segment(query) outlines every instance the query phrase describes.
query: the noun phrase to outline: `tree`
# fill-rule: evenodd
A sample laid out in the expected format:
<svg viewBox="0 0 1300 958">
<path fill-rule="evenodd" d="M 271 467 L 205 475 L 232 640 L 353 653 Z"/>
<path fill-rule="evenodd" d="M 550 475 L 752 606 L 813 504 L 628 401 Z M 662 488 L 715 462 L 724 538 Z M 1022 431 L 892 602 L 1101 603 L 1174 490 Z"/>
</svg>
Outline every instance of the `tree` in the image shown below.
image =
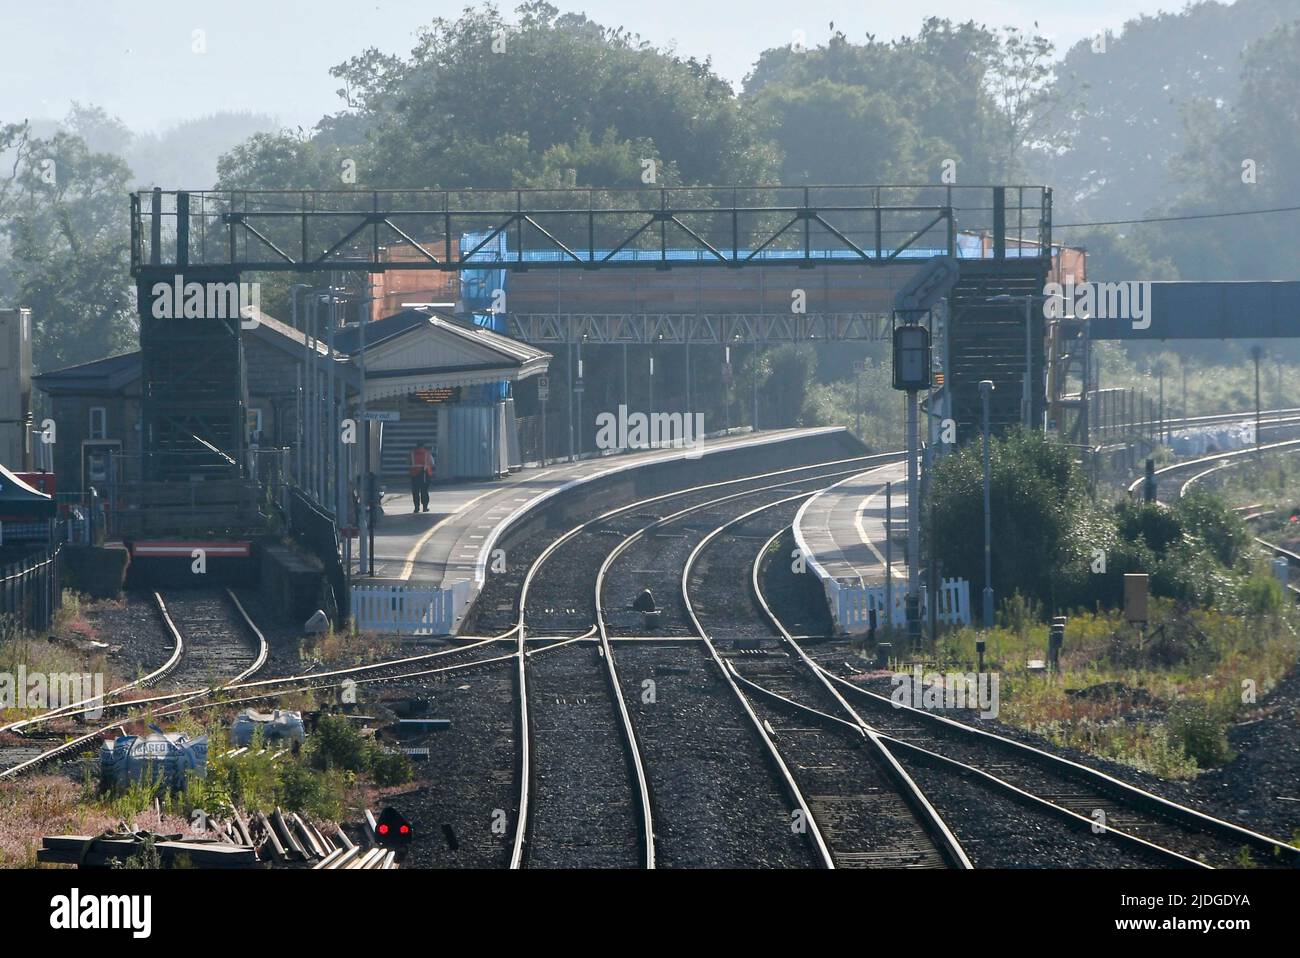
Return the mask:
<svg viewBox="0 0 1300 958">
<path fill-rule="evenodd" d="M 1295 205 L 1290 169 L 1300 151 L 1300 112 L 1293 93 L 1300 82 L 1300 28 L 1293 24 L 1282 27 L 1248 47 L 1241 65 L 1240 92 L 1226 104 L 1199 102 L 1187 107 L 1187 146 L 1171 166 L 1177 182 L 1184 185 L 1177 199 L 1161 207 L 1159 212 L 1172 214 L 1255 209 Z M 1290 251 L 1296 221 L 1294 214 L 1278 216 L 1252 216 L 1185 224 L 1179 229 L 1166 231 L 1165 244 L 1185 275 L 1207 278 L 1293 279 L 1294 263 Z"/>
<path fill-rule="evenodd" d="M 886 183 L 924 180 L 927 170 L 937 169 L 943 153 L 942 145 L 924 141 L 917 127 L 900 113 L 897 104 L 885 95 L 822 78 L 805 85 L 770 84 L 754 97 L 750 107 L 760 130 L 782 145 L 781 183 Z"/>
<path fill-rule="evenodd" d="M 1070 458 L 1069 448 L 1038 433 L 1017 430 L 992 439 L 990 451 L 990 487 L 993 583 L 995 594 L 1007 599 L 1015 591 L 1053 611 L 1070 596 L 1063 584 L 1087 569 L 1086 548 L 1097 540 L 1082 476 Z M 983 477 L 982 444 L 974 441 L 939 462 L 932 475 L 929 507 L 921 511 L 927 545 L 942 564 L 944 576 L 965 577 L 971 584 L 971 595 L 981 594 L 984 587 Z"/>
<path fill-rule="evenodd" d="M 1199 120 L 1184 122 L 1189 104 L 1217 104 L 1220 109 L 1238 100 L 1241 55 L 1249 45 L 1296 16 L 1293 0 L 1239 0 L 1235 3 L 1197 2 L 1178 12 L 1137 17 L 1125 23 L 1122 32 L 1081 39 L 1065 53 L 1057 73 L 1073 81 L 1075 91 L 1063 99 L 1064 111 L 1048 145 L 1038 151 L 1032 165 L 1038 177 L 1056 185 L 1061 209 L 1084 221 L 1142 216 L 1185 188 L 1186 182 L 1169 164 L 1192 144 Z"/>
<path fill-rule="evenodd" d="M 6 299 L 32 308 L 34 319 L 34 364 L 41 370 L 97 359 L 130 348 L 135 330 L 129 275 L 128 210 L 129 167 L 118 157 L 92 151 L 81 137 L 62 131 L 47 139 L 33 138 L 26 123 L 0 127 L 0 153 L 12 154 L 13 162 L 0 184 L 0 214 L 5 243 L 4 256 L 0 258 L 0 292 Z"/>
<path fill-rule="evenodd" d="M 346 108 L 321 122 L 303 142 L 287 142 L 284 137 L 253 140 L 222 164 L 222 186 L 281 186 L 315 177 L 321 166 L 306 146 L 356 158 L 359 185 L 404 188 L 505 188 L 566 185 L 629 186 L 745 182 L 769 180 L 776 169 L 774 155 L 742 115 L 731 88 L 707 64 L 660 50 L 619 28 L 609 28 L 539 1 L 517 7 L 518 23 L 508 24 L 493 5 L 467 9 L 457 20 L 434 19 L 408 57 L 394 57 L 369 49 L 333 69 Z M 643 180 L 645 159 L 656 161 L 653 180 Z"/>
<path fill-rule="evenodd" d="M 956 24 L 946 19 L 928 18 L 917 36 L 882 43 L 869 34 L 865 43 L 855 43 L 836 31 L 824 45 L 804 51 L 787 46 L 764 51 L 746 81 L 744 99 L 757 124 L 772 136 L 786 156 L 786 172 L 800 175 L 806 170 L 815 178 L 838 171 L 828 165 L 854 145 L 883 137 L 884 145 L 872 145 L 864 154 L 873 161 L 851 168 L 854 180 L 880 180 L 896 169 L 907 179 L 936 182 L 942 158 L 958 162 L 958 182 L 997 182 L 1020 173 L 1020 154 L 1039 134 L 1057 98 L 1051 64 L 1052 43 L 1044 38 L 1009 28 L 996 32 L 970 21 Z M 822 168 L 812 168 L 800 157 L 815 157 L 820 147 Z M 788 104 L 813 111 L 810 117 L 782 107 Z M 878 159 L 882 149 L 889 154 L 888 162 Z"/>
</svg>

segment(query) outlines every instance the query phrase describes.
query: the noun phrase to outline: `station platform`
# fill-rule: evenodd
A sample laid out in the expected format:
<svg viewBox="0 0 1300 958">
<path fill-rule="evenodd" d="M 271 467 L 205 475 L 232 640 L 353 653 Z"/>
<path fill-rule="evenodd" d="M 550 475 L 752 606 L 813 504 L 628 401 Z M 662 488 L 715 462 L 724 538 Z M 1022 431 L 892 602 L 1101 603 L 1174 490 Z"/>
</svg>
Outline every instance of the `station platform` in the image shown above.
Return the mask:
<svg viewBox="0 0 1300 958">
<path fill-rule="evenodd" d="M 905 462 L 898 462 L 872 468 L 833 485 L 807 500 L 797 514 L 793 524 L 795 540 L 810 569 L 821 579 L 857 580 L 865 584 L 885 583 L 886 577 L 886 483 L 892 482 L 892 529 L 895 546 L 890 557 L 894 583 L 906 582 L 905 548 L 907 496 Z"/>
<path fill-rule="evenodd" d="M 623 471 L 694 456 L 706 458 L 719 453 L 843 432 L 843 426 L 743 433 L 707 439 L 701 451 L 675 448 L 638 451 L 549 464 L 539 468 L 526 468 L 501 479 L 438 485 L 430 489 L 430 513 L 414 513 L 409 490 L 390 489 L 383 501 L 385 513 L 376 530 L 374 576 L 353 576 L 354 584 L 399 584 L 437 587 L 454 595 L 456 626 L 485 581 L 491 555 L 505 532 L 549 499 L 574 488 Z"/>
<path fill-rule="evenodd" d="M 868 633 L 873 623 L 880 629 L 901 628 L 906 622 L 907 565 L 906 558 L 907 520 L 906 462 L 897 462 L 869 469 L 831 486 L 806 501 L 793 522 L 794 542 L 806 560 L 807 567 L 821 581 L 835 628 L 844 634 Z M 932 620 L 946 625 L 971 624 L 969 584 L 963 579 L 939 579 L 932 598 L 923 582 L 920 599 Z M 892 524 L 887 536 L 886 509 L 886 483 L 891 483 Z"/>
</svg>

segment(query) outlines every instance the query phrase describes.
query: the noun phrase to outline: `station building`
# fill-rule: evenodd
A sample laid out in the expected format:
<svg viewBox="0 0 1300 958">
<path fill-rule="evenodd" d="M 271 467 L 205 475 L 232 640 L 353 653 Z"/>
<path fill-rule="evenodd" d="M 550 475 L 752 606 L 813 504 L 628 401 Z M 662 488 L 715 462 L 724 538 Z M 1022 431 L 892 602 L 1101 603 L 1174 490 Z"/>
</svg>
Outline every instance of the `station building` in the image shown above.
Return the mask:
<svg viewBox="0 0 1300 958">
<path fill-rule="evenodd" d="M 355 323 L 337 329 L 332 350 L 327 342 L 308 342 L 303 331 L 262 312 L 242 333 L 249 442 L 255 469 L 260 458 L 283 454 L 285 467 L 295 476 L 312 445 L 303 430 L 316 426 L 324 445 L 330 434 L 326 382 L 333 371 L 338 420 L 358 414 L 363 365 L 367 413 L 387 417 L 372 430 L 373 471 L 392 480 L 405 476 L 409 452 L 421 440 L 436 452 L 437 479 L 488 478 L 520 466 L 512 394 L 514 383 L 546 372 L 550 354 L 443 310 L 409 308 L 366 324 L 363 363 L 361 331 Z M 61 493 L 75 495 L 110 481 L 128 483 L 144 480 L 140 351 L 133 352 L 40 374 L 32 379 L 45 398 L 44 414 L 55 420 L 58 429 L 52 464 Z M 304 416 L 304 397 L 317 406 Z"/>
</svg>

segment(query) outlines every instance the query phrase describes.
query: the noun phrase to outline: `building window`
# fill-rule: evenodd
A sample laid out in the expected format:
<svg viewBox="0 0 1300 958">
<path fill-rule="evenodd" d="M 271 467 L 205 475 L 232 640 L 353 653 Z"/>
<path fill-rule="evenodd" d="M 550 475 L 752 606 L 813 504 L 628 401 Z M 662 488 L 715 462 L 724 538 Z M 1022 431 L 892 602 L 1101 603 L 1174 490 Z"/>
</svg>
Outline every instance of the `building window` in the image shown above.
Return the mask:
<svg viewBox="0 0 1300 958">
<path fill-rule="evenodd" d="M 89 411 L 89 439 L 103 439 L 107 438 L 106 414 L 106 407 L 91 407 Z"/>
</svg>

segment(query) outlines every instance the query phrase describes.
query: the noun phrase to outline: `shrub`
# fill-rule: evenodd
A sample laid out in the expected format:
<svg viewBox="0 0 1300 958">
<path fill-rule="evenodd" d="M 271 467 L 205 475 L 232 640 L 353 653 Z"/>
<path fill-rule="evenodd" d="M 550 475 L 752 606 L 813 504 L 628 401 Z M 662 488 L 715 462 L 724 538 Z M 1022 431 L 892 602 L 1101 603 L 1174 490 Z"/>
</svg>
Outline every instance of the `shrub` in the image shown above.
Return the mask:
<svg viewBox="0 0 1300 958">
<path fill-rule="evenodd" d="M 1117 531 L 1122 538 L 1129 542 L 1143 541 L 1153 553 L 1163 555 L 1173 545 L 1181 541 L 1184 531 L 1179 517 L 1171 510 L 1159 504 L 1122 501 L 1117 508 Z"/>
<path fill-rule="evenodd" d="M 1233 754 L 1226 738 L 1226 723 L 1215 715 L 1205 703 L 1193 700 L 1176 703 L 1170 711 L 1167 722 L 1171 740 L 1181 747 L 1184 753 L 1204 769 L 1231 760 Z"/>
<path fill-rule="evenodd" d="M 283 761 L 279 771 L 279 805 L 289 811 L 302 811 L 315 805 L 320 799 L 322 791 L 322 777 L 297 761 Z"/>
<path fill-rule="evenodd" d="M 341 715 L 323 715 L 319 721 L 312 739 L 313 764 L 322 769 L 338 768 L 346 771 L 357 772 L 365 770 L 367 755 L 366 743 L 353 723 Z"/>
<path fill-rule="evenodd" d="M 375 784 L 382 787 L 403 784 L 412 778 L 413 770 L 410 758 L 400 752 L 386 750 L 377 745 L 372 745 L 370 752 L 370 766 Z"/>
<path fill-rule="evenodd" d="M 1221 495 L 1209 489 L 1195 487 L 1171 509 L 1188 534 L 1201 541 L 1219 563 L 1225 567 L 1235 567 L 1244 554 L 1251 537 L 1243 521 L 1229 506 Z"/>
<path fill-rule="evenodd" d="M 1275 614 L 1283 608 L 1285 596 L 1281 583 L 1271 574 L 1263 573 L 1256 573 L 1242 582 L 1237 596 L 1243 612 L 1250 615 L 1266 615 Z"/>
</svg>

